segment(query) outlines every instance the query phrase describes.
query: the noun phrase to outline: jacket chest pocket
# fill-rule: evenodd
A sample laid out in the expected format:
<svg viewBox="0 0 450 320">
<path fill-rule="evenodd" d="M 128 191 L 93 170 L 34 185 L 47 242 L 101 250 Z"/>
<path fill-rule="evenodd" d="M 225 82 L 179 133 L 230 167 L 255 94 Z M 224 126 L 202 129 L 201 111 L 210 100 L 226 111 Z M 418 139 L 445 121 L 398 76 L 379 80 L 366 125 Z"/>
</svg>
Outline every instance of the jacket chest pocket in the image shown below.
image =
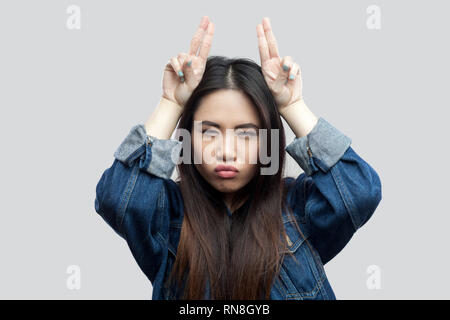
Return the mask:
<svg viewBox="0 0 450 320">
<path fill-rule="evenodd" d="M 280 273 L 278 277 L 275 281 L 274 285 L 285 299 L 320 299 L 322 285 L 326 278 L 325 272 L 317 254 L 308 241 L 307 236 L 301 232 L 299 233 L 295 226 L 289 222 L 284 223 L 287 235 L 286 239 L 289 253 L 286 253 L 280 269 Z"/>
</svg>

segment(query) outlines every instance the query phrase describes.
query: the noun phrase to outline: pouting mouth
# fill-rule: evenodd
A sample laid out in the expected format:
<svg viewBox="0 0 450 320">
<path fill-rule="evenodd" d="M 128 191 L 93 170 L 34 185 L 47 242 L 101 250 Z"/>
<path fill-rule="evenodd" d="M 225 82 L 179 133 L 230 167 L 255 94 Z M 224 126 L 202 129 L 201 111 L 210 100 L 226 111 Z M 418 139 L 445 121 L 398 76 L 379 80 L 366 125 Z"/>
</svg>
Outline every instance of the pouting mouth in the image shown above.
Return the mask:
<svg viewBox="0 0 450 320">
<path fill-rule="evenodd" d="M 237 172 L 239 171 L 236 167 L 228 165 L 220 165 L 216 166 L 215 170 L 216 172 L 221 171 L 232 171 Z"/>
</svg>

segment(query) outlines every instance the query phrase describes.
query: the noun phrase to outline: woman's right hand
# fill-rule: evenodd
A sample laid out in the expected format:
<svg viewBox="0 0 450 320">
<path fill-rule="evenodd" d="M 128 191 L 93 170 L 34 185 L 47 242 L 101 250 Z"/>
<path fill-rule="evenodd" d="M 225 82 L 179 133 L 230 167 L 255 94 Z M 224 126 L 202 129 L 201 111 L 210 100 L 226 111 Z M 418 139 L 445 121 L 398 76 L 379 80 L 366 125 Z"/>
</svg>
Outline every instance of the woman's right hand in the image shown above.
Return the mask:
<svg viewBox="0 0 450 320">
<path fill-rule="evenodd" d="M 179 53 L 177 57 L 172 57 L 165 66 L 163 78 L 163 97 L 174 102 L 183 107 L 191 95 L 202 79 L 211 45 L 214 32 L 214 24 L 210 22 L 208 16 L 203 16 L 200 24 L 190 43 L 190 49 L 188 54 L 184 53 Z M 196 55 L 199 47 L 200 49 L 198 56 Z"/>
</svg>

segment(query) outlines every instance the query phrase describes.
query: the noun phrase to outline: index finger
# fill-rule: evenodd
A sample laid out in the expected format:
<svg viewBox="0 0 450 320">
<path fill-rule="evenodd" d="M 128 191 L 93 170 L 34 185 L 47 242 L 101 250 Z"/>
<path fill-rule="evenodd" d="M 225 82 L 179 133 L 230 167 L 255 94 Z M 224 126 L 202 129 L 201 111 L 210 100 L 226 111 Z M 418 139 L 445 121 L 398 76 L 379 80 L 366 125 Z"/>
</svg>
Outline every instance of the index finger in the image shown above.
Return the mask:
<svg viewBox="0 0 450 320">
<path fill-rule="evenodd" d="M 205 60 L 207 60 L 210 49 L 211 48 L 212 40 L 214 33 L 214 23 L 212 22 L 210 22 L 207 29 L 207 32 L 203 39 L 199 53 L 199 57 L 200 57 Z"/>
<path fill-rule="evenodd" d="M 267 41 L 264 32 L 263 27 L 259 24 L 258 23 L 257 28 L 258 46 L 260 55 L 261 63 L 262 65 L 265 61 L 270 59 L 270 56 Z"/>
<path fill-rule="evenodd" d="M 263 19 L 263 25 L 268 44 L 270 54 L 271 58 L 274 58 L 279 57 L 279 54 L 275 37 L 272 31 L 271 25 L 269 20 L 270 19 L 266 17 L 264 18 Z"/>
<path fill-rule="evenodd" d="M 196 31 L 191 41 L 190 46 L 189 55 L 197 55 L 197 51 L 201 44 L 203 35 L 206 30 L 209 23 L 209 17 L 207 16 L 203 16 L 201 22 Z"/>
</svg>

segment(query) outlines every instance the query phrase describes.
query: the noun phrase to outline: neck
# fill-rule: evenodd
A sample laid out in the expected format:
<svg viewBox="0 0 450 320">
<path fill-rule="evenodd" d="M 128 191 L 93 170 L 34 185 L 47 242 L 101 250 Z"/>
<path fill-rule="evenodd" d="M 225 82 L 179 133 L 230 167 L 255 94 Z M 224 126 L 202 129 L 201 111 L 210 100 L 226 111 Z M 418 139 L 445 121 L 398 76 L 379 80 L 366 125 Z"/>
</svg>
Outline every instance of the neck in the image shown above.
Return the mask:
<svg viewBox="0 0 450 320">
<path fill-rule="evenodd" d="M 244 202 L 248 199 L 248 195 L 247 195 L 238 203 L 233 206 L 233 202 L 232 204 L 233 198 L 237 195 L 234 193 L 226 193 L 224 194 L 223 194 L 222 198 L 227 207 L 230 209 L 230 212 L 233 212 L 244 204 Z"/>
</svg>

